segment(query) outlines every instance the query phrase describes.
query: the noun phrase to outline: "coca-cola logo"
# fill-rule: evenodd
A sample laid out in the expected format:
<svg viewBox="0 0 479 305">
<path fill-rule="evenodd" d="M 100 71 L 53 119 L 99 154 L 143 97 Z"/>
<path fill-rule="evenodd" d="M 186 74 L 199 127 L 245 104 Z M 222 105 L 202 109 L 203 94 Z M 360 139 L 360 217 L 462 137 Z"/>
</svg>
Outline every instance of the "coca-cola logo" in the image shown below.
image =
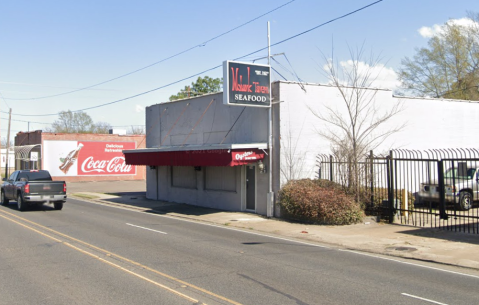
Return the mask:
<svg viewBox="0 0 479 305">
<path fill-rule="evenodd" d="M 251 152 L 238 153 L 235 155 L 235 159 L 238 160 L 252 159 L 256 159 L 256 156 L 253 156 L 248 158 L 248 156 L 250 156 L 254 154 L 254 152 L 250 151 Z"/>
<path fill-rule="evenodd" d="M 133 166 L 125 164 L 125 158 L 117 156 L 109 160 L 95 160 L 92 155 L 84 160 L 81 166 L 81 170 L 86 173 L 96 172 L 103 173 L 107 172 L 108 173 L 126 173 L 131 171 L 132 167 Z"/>
</svg>

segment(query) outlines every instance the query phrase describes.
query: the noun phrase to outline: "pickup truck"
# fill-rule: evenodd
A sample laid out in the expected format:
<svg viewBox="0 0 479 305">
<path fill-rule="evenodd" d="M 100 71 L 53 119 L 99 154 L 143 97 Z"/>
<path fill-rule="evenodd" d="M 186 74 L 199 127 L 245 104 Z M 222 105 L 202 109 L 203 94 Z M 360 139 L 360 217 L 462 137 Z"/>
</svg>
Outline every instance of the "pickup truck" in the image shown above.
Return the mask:
<svg viewBox="0 0 479 305">
<path fill-rule="evenodd" d="M 451 168 L 445 171 L 444 175 L 445 195 L 445 199 L 446 203 L 454 204 L 457 210 L 467 211 L 472 208 L 473 202 L 479 200 L 479 168 L 472 165 L 466 165 L 466 163 L 459 163 L 457 167 Z M 417 194 L 419 202 L 439 202 L 440 194 L 439 184 L 437 180 L 433 180 L 427 183 L 421 183 L 419 190 Z"/>
<path fill-rule="evenodd" d="M 25 211 L 29 205 L 41 205 L 45 203 L 53 204 L 55 210 L 61 210 L 67 198 L 66 191 L 66 185 L 65 181 L 52 181 L 51 176 L 47 170 L 19 170 L 13 172 L 8 179 L 3 177 L 3 183 L 1 186 L 1 194 L 0 196 L 2 205 L 7 205 L 11 199 L 17 202 L 18 210 Z"/>
</svg>

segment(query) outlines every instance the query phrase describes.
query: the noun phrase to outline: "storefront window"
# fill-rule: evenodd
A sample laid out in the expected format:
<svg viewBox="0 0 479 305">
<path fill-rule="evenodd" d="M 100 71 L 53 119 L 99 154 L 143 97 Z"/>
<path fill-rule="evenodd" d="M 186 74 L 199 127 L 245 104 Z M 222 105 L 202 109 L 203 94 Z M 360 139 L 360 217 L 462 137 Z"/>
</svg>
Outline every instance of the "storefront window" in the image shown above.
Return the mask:
<svg viewBox="0 0 479 305">
<path fill-rule="evenodd" d="M 205 170 L 206 171 L 205 176 L 205 189 L 208 190 L 223 191 L 236 192 L 236 167 L 206 167 Z"/>
<path fill-rule="evenodd" d="M 196 189 L 197 187 L 197 175 L 194 167 L 180 166 L 173 166 L 175 167 L 171 167 L 172 179 L 172 186 L 175 187 L 183 188 Z"/>
</svg>

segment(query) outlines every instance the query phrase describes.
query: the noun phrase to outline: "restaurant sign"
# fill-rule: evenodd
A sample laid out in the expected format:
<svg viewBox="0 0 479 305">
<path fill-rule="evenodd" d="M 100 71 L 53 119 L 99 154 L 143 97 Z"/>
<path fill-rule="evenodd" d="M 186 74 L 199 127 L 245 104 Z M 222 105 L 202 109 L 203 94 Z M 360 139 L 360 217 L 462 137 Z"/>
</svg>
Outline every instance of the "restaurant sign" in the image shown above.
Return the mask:
<svg viewBox="0 0 479 305">
<path fill-rule="evenodd" d="M 263 65 L 230 61 L 225 61 L 223 64 L 223 78 L 224 82 L 223 87 L 224 92 L 223 94 L 224 104 L 245 106 L 262 107 L 268 107 L 271 105 L 270 90 L 270 65 Z"/>
</svg>

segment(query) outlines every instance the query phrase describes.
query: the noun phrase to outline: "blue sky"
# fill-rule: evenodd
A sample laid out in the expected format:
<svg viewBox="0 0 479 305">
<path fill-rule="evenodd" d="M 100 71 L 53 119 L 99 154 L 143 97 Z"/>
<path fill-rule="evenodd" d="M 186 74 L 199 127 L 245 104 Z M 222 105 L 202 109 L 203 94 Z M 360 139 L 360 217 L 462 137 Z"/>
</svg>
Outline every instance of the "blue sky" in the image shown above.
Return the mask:
<svg viewBox="0 0 479 305">
<path fill-rule="evenodd" d="M 414 56 L 415 49 L 426 46 L 428 40 L 418 32 L 419 28 L 443 24 L 450 19 L 463 19 L 468 11 L 479 12 L 478 0 L 384 0 L 365 9 L 277 45 L 274 44 L 309 30 L 323 23 L 375 2 L 374 0 L 338 1 L 308 0 L 244 1 L 160 1 L 146 0 L 128 1 L 120 0 L 48 1 L 30 1 L 18 0 L 0 2 L 0 138 L 6 138 L 8 109 L 12 109 L 11 139 L 19 131 L 43 129 L 57 119 L 56 113 L 63 110 L 75 110 L 97 107 L 86 111 L 95 122 L 107 122 L 116 128 L 125 129 L 132 125 L 144 125 L 144 107 L 167 101 L 170 96 L 197 79 L 180 80 L 207 70 L 202 76 L 222 77 L 222 68 L 212 69 L 226 60 L 232 60 L 267 47 L 267 22 L 270 21 L 272 54 L 285 53 L 286 57 L 278 56 L 272 66 L 288 80 L 295 81 L 294 70 L 303 81 L 313 83 L 327 83 L 320 70 L 323 62 L 322 53 L 328 56 L 333 52 L 336 59 L 349 60 L 348 47 L 364 46 L 366 50 L 382 56 L 388 72 L 398 71 L 402 58 Z M 151 67 L 103 84 L 69 94 L 65 93 L 108 81 L 150 65 Z M 266 49 L 240 60 L 249 61 L 268 55 Z M 138 95 L 160 87 L 152 92 L 105 106 L 98 106 Z M 273 79 L 283 79 L 278 74 L 273 73 Z"/>
</svg>

